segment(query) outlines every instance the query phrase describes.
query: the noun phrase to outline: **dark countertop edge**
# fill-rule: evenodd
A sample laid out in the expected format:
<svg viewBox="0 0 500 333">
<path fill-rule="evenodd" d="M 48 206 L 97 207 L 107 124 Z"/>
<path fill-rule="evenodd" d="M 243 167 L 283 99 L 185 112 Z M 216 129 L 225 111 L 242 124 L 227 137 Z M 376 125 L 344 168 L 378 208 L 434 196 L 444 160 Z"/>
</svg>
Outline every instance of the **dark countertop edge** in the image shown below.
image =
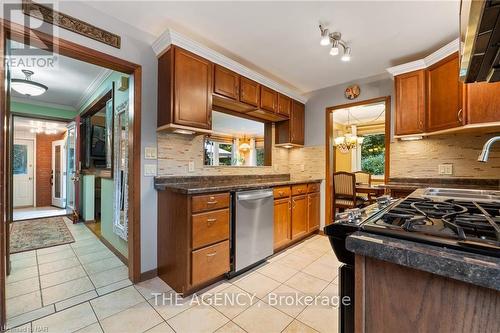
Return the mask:
<svg viewBox="0 0 500 333">
<path fill-rule="evenodd" d="M 202 187 L 198 188 L 194 187 L 189 187 L 191 184 L 187 183 L 159 184 L 155 185 L 155 189 L 159 191 L 163 191 L 167 189 L 177 193 L 188 194 L 193 194 L 212 193 L 230 191 L 260 189 L 272 187 L 291 185 L 307 183 L 318 183 L 324 180 L 322 179 L 318 179 L 313 179 L 292 180 L 282 181 L 272 181 L 264 183 L 250 184 L 229 184 L 207 185 L 207 187 Z"/>
<path fill-rule="evenodd" d="M 434 274 L 472 284 L 500 291 L 500 259 L 492 257 L 439 247 L 423 243 L 416 242 L 362 232 L 357 232 L 347 237 L 346 248 L 350 251 L 360 255 L 366 256 Z"/>
<path fill-rule="evenodd" d="M 422 188 L 454 188 L 467 189 L 496 190 L 500 190 L 500 186 L 480 185 L 474 185 L 454 184 L 432 183 L 404 183 L 388 182 L 390 183 L 378 185 L 381 187 L 396 189 L 414 190 Z"/>
</svg>

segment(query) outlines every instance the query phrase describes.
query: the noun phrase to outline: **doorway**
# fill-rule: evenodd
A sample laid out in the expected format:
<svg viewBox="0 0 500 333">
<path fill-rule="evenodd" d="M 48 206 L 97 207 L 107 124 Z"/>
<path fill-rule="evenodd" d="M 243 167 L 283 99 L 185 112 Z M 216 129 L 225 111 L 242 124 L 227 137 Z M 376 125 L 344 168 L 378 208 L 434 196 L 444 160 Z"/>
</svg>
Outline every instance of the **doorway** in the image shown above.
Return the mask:
<svg viewBox="0 0 500 333">
<path fill-rule="evenodd" d="M 32 207 L 34 203 L 34 161 L 34 141 L 31 139 L 26 139 L 14 138 L 12 166 L 13 174 L 13 203 L 14 209 L 28 207 Z"/>
<path fill-rule="evenodd" d="M 333 173 L 338 171 L 352 173 L 360 171 L 370 174 L 370 181 L 377 183 L 387 182 L 389 178 L 390 166 L 391 106 L 391 96 L 386 96 L 367 100 L 334 106 L 326 108 L 326 204 L 325 225 L 332 223 L 335 215 L 335 209 L 333 192 Z"/>
<path fill-rule="evenodd" d="M 128 187 L 127 197 L 129 202 L 128 209 L 128 220 L 130 225 L 124 235 L 128 242 L 128 251 L 129 257 L 127 275 L 131 281 L 136 282 L 140 280 L 140 228 L 139 224 L 140 208 L 140 197 L 139 193 L 140 183 L 140 146 L 141 70 L 140 66 L 47 34 L 37 31 L 35 35 L 31 30 L 16 24 L 2 20 L 0 35 L 0 51 L 5 56 L 9 53 L 6 47 L 8 39 L 21 43 L 25 42 L 32 46 L 49 46 L 57 50 L 59 56 L 65 56 L 129 75 L 130 93 L 130 102 L 127 117 L 127 128 L 129 145 L 125 148 L 128 152 L 129 159 L 128 166 Z M 10 101 L 9 86 L 10 71 L 5 62 L 0 65 L 0 91 L 4 94 L 1 99 L 0 112 L 0 129 L 2 138 L 8 138 L 9 142 L 3 145 L 5 160 L 1 158 L 0 163 L 7 178 L 0 179 L 0 186 L 6 188 L 5 195 L 0 193 L 4 209 L 0 213 L 0 220 L 12 221 L 13 186 L 11 174 L 10 160 L 12 156 L 12 117 Z M 5 274 L 9 267 L 9 253 L 7 244 L 9 244 L 8 224 L 3 224 L 0 229 L 0 325 L 4 325 L 6 320 L 5 291 Z M 74 201 L 78 201 L 79 193 L 76 189 Z M 79 151 L 77 134 L 75 151 Z M 79 162 L 75 161 L 75 170 Z M 67 227 L 73 228 L 72 224 Z M 36 39 L 31 38 L 36 35 Z"/>
</svg>

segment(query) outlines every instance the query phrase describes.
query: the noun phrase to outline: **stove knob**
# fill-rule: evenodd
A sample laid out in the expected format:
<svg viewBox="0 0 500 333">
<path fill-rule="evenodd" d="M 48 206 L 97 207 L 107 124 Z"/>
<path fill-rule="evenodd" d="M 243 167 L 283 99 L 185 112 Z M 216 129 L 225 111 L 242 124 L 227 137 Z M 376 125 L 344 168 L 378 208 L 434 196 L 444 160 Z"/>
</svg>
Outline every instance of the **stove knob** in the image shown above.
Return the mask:
<svg viewBox="0 0 500 333">
<path fill-rule="evenodd" d="M 351 209 L 345 211 L 348 215 L 349 222 L 353 223 L 359 220 L 360 220 L 362 214 L 360 208 L 355 208 Z"/>
</svg>

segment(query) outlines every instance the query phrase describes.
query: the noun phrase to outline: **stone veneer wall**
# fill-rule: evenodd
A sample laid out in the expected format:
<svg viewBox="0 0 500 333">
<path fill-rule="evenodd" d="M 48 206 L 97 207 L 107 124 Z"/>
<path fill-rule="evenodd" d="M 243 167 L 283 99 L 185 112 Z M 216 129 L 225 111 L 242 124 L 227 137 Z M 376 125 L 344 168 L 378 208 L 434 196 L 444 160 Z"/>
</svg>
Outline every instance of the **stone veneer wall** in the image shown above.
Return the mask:
<svg viewBox="0 0 500 333">
<path fill-rule="evenodd" d="M 495 134 L 478 135 L 463 133 L 461 134 L 451 134 L 431 136 L 417 141 L 399 141 L 395 140 L 391 145 L 391 168 L 390 173 L 391 177 L 416 177 L 435 178 L 439 177 L 472 178 L 481 178 L 500 179 L 500 146 L 498 143 L 491 151 L 488 163 L 478 163 L 477 158 L 485 142 Z M 453 176 L 438 175 L 438 164 L 453 163 Z"/>
</svg>

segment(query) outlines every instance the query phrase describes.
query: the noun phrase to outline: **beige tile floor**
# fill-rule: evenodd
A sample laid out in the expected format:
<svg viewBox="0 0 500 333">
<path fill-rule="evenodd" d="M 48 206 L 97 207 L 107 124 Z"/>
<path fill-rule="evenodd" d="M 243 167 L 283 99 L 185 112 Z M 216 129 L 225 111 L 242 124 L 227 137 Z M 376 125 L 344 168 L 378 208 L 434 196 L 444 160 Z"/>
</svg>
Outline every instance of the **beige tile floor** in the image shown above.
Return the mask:
<svg viewBox="0 0 500 333">
<path fill-rule="evenodd" d="M 73 225 L 67 221 L 76 241 L 72 244 L 18 254 L 12 256 L 13 274 L 8 278 L 7 293 L 8 325 L 12 332 L 102 332 L 108 333 L 159 332 L 195 333 L 200 332 L 261 332 L 265 333 L 280 332 L 337 332 L 338 322 L 337 308 L 323 302 L 338 295 L 337 277 L 339 264 L 325 236 L 314 236 L 268 259 L 265 263 L 245 274 L 216 284 L 192 296 L 179 300 L 177 304 L 162 304 L 162 299 L 177 296 L 162 280 L 156 278 L 134 285 L 128 280 L 126 267 L 83 225 Z M 300 303 L 293 303 L 293 299 L 300 299 Z M 305 297 L 310 301 L 307 305 L 304 301 Z M 226 304 L 221 300 L 229 300 Z"/>
</svg>

